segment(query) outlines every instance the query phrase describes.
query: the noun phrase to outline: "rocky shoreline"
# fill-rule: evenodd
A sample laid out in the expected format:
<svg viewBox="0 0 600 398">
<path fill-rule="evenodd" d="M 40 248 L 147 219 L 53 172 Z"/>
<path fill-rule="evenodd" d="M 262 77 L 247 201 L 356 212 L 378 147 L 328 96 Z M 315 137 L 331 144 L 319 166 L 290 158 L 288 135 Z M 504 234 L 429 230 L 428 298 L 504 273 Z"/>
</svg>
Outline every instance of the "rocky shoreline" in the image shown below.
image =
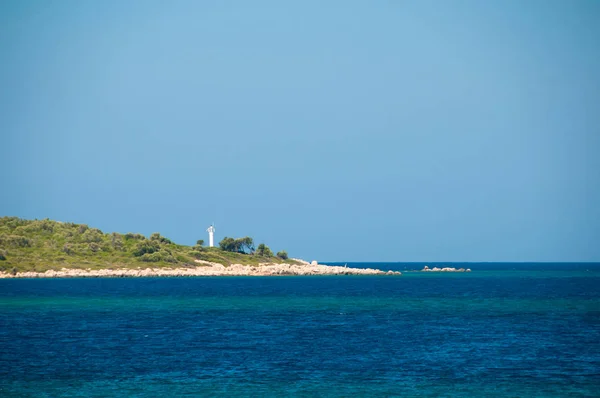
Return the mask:
<svg viewBox="0 0 600 398">
<path fill-rule="evenodd" d="M 425 272 L 471 272 L 471 269 L 467 268 L 467 269 L 462 268 L 446 267 L 440 268 L 436 267 L 430 268 L 426 266 L 420 271 Z"/>
<path fill-rule="evenodd" d="M 90 269 L 68 269 L 64 268 L 58 271 L 50 270 L 42 273 L 34 272 L 18 272 L 14 274 L 6 272 L 0 272 L 0 278 L 50 278 L 113 277 L 186 277 L 209 276 L 281 276 L 288 275 L 292 276 L 321 275 L 402 275 L 396 271 L 385 271 L 369 268 L 364 269 L 339 266 L 331 266 L 303 261 L 299 264 L 280 264 L 264 263 L 257 266 L 237 264 L 226 266 L 216 263 L 197 260 L 198 266 L 183 268 L 107 269 L 94 270 Z"/>
</svg>

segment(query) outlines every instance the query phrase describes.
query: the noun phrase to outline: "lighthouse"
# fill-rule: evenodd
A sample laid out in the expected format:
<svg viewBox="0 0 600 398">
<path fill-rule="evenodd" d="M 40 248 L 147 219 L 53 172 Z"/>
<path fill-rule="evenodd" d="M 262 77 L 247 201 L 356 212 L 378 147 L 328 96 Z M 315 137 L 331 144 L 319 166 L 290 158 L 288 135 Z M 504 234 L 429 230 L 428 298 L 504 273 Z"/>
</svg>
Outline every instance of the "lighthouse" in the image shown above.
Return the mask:
<svg viewBox="0 0 600 398">
<path fill-rule="evenodd" d="M 209 247 L 213 247 L 214 245 L 214 235 L 215 229 L 214 225 L 211 225 L 207 230 L 207 231 L 209 234 Z"/>
</svg>

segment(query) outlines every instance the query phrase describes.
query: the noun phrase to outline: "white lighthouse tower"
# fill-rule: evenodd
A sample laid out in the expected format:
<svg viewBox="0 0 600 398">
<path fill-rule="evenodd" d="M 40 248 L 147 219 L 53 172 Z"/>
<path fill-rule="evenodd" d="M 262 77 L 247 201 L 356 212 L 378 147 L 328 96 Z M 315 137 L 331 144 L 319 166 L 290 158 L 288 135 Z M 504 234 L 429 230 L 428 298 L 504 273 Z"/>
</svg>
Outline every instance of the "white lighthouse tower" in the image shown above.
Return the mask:
<svg viewBox="0 0 600 398">
<path fill-rule="evenodd" d="M 215 228 L 213 223 L 207 230 L 207 231 L 209 234 L 209 247 L 213 247 L 214 245 L 214 236 Z"/>
</svg>

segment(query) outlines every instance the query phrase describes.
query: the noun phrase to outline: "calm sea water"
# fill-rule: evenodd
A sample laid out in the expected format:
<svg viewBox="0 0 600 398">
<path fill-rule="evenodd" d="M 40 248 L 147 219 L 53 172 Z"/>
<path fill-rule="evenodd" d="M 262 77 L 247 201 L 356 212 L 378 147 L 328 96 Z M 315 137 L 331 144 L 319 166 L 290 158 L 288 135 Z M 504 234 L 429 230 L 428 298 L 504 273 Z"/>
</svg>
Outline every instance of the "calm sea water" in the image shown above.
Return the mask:
<svg viewBox="0 0 600 398">
<path fill-rule="evenodd" d="M 474 269 L 470 274 L 433 274 L 405 272 L 402 276 L 284 277 L 98 279 L 0 280 L 0 397 L 189 396 L 414 396 L 585 397 L 600 396 L 600 264 L 451 264 Z M 419 269 L 425 264 L 347 264 L 404 270 Z"/>
</svg>

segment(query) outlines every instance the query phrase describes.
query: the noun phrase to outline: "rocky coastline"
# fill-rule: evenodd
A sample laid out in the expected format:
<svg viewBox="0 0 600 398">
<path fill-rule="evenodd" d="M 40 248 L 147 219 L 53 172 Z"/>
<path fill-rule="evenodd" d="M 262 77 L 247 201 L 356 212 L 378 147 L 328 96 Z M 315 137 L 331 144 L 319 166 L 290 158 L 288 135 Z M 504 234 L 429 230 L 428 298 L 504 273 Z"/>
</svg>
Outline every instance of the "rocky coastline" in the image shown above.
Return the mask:
<svg viewBox="0 0 600 398">
<path fill-rule="evenodd" d="M 104 269 L 95 270 L 91 269 L 73 269 L 49 270 L 45 272 L 18 272 L 14 274 L 7 272 L 0 272 L 0 278 L 77 278 L 88 277 L 92 278 L 119 277 L 190 277 L 213 276 L 283 276 L 334 275 L 402 275 L 397 271 L 385 271 L 369 268 L 349 268 L 342 266 L 329 266 L 314 262 L 310 263 L 294 259 L 301 264 L 284 264 L 265 263 L 255 266 L 251 265 L 235 264 L 225 266 L 221 264 L 204 261 L 196 260 L 197 265 L 183 268 L 170 268 Z"/>
<path fill-rule="evenodd" d="M 437 267 L 430 268 L 426 266 L 420 271 L 425 272 L 471 272 L 471 269 L 467 268 L 467 269 L 462 268 L 446 267 L 441 268 Z"/>
</svg>

